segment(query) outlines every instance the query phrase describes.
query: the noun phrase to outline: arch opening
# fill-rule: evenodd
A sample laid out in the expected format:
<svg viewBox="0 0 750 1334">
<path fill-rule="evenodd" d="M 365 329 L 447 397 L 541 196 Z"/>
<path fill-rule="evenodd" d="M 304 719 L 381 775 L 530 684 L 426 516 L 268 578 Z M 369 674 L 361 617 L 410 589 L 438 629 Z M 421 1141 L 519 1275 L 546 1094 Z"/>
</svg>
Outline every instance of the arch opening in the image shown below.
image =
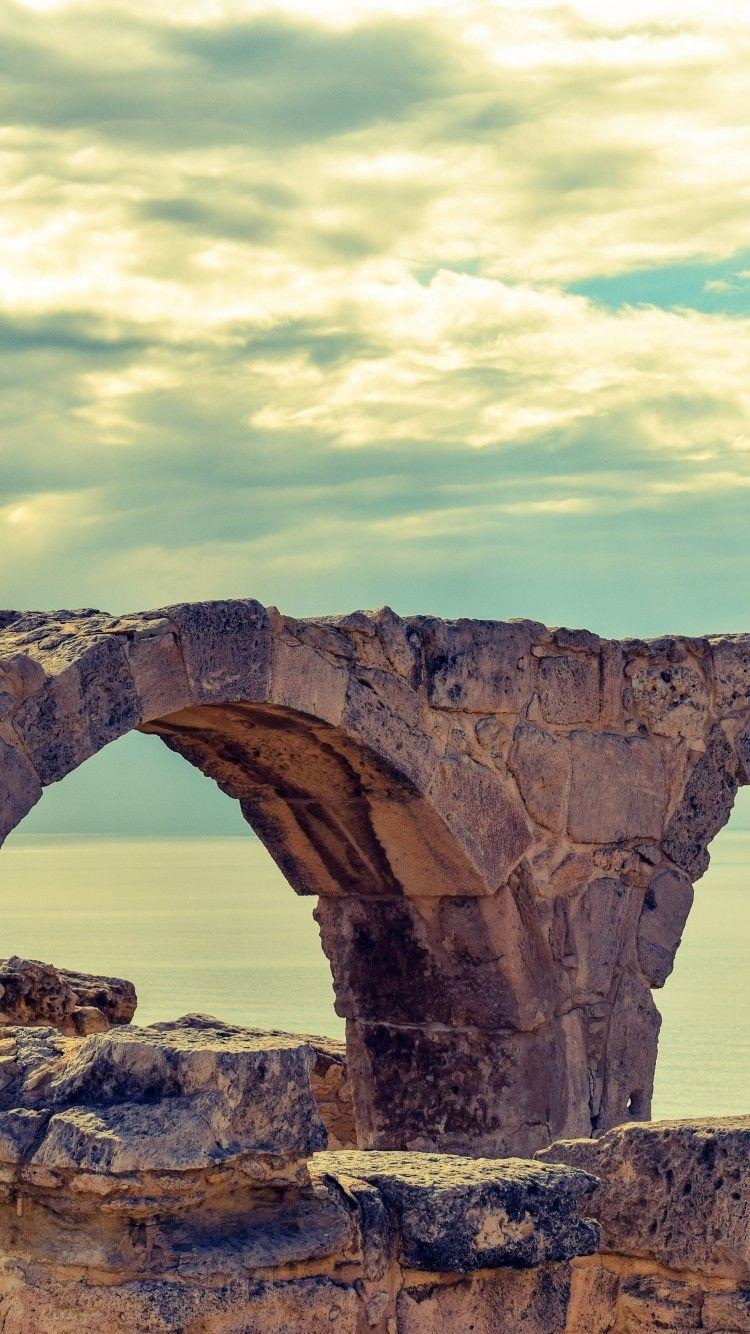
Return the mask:
<svg viewBox="0 0 750 1334">
<path fill-rule="evenodd" d="M 309 901 L 295 896 L 233 802 L 156 739 L 133 732 L 112 743 L 44 793 L 44 798 L 8 838 L 2 854 L 3 955 L 18 954 L 89 972 L 126 976 L 135 983 L 140 998 L 135 1023 L 151 1023 L 199 1010 L 233 1023 L 343 1037 L 343 1025 L 334 1012 L 330 971 L 322 952 Z"/>
<path fill-rule="evenodd" d="M 738 791 L 729 819 L 710 843 L 711 864 L 695 884 L 694 902 L 686 923 L 673 972 L 659 997 L 662 1024 L 654 1088 L 653 1111 L 654 1119 L 737 1114 L 750 1108 L 750 994 L 746 982 L 746 943 L 750 926 L 750 786 L 744 785 Z"/>
</svg>

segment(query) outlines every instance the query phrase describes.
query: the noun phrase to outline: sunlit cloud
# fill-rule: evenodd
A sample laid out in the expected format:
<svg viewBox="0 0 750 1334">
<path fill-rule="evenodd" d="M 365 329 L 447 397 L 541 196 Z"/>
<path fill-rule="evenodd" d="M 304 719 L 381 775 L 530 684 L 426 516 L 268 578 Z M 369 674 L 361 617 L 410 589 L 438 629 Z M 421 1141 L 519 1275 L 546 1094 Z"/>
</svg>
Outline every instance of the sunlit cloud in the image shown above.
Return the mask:
<svg viewBox="0 0 750 1334">
<path fill-rule="evenodd" d="M 562 592 L 584 590 L 581 618 L 600 613 L 588 574 L 606 570 L 612 540 L 650 571 L 655 522 L 694 558 L 702 503 L 731 528 L 726 555 L 737 562 L 744 526 L 750 434 L 750 125 L 750 13 L 697 0 L 549 5 L 536 0 L 354 0 L 322 7 L 307 0 L 190 0 L 169 13 L 157 0 L 17 0 L 0 14 L 0 186 L 0 388 L 5 418 L 0 457 L 0 550 L 8 587 L 3 600 L 131 603 L 247 591 L 308 606 L 369 600 L 406 579 L 413 601 L 456 580 L 493 596 L 492 562 L 514 560 L 519 597 L 542 586 L 542 555 L 554 547 Z M 409 548 L 410 570 L 399 573 L 399 553 Z M 696 579 L 685 574 L 689 610 Z"/>
</svg>

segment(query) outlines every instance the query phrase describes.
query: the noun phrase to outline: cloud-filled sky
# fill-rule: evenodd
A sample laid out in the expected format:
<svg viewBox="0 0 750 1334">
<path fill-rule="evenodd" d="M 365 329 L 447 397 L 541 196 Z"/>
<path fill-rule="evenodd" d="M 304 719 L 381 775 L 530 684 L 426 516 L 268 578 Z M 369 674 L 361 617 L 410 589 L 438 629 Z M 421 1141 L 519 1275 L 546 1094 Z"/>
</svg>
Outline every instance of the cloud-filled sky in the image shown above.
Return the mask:
<svg viewBox="0 0 750 1334">
<path fill-rule="evenodd" d="M 620 0 L 550 5 L 528 0 L 356 0 L 345 5 L 308 0 L 188 0 L 172 8 L 145 0 L 6 2 L 0 9 L 0 562 L 4 605 L 142 607 L 195 597 L 252 595 L 300 615 L 391 603 L 397 610 L 535 618 L 591 626 L 605 633 L 750 628 L 750 542 L 750 9 L 713 0 Z"/>
</svg>

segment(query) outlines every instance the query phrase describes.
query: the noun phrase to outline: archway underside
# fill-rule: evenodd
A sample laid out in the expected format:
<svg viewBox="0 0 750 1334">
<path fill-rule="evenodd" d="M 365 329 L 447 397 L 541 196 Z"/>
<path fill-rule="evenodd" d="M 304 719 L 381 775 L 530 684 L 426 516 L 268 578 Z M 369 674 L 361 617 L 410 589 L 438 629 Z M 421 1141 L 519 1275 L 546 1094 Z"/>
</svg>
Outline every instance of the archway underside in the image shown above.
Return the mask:
<svg viewBox="0 0 750 1334">
<path fill-rule="evenodd" d="M 529 1153 L 541 1145 L 649 1115 L 660 1018 L 651 994 L 669 975 L 709 841 L 725 822 L 750 762 L 750 639 L 611 641 L 583 632 L 551 631 L 533 622 L 444 622 L 383 612 L 303 623 L 244 602 L 188 605 L 139 618 L 108 618 L 99 613 L 9 614 L 0 647 L 7 705 L 0 727 L 0 818 L 4 832 L 19 821 L 45 787 L 131 727 L 155 734 L 233 796 L 296 892 L 317 896 L 316 916 L 334 977 L 337 1009 L 345 1018 L 360 1140 L 372 1147 L 432 1148 L 480 1154 Z"/>
</svg>

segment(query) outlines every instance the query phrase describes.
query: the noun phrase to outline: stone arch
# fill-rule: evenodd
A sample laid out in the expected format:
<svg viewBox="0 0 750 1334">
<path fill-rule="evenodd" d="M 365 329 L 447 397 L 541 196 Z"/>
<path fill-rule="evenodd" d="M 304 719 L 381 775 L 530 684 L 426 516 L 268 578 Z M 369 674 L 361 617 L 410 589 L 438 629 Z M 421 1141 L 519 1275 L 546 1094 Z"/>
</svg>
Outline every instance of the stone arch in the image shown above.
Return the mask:
<svg viewBox="0 0 750 1334">
<path fill-rule="evenodd" d="M 0 627 L 0 834 L 18 824 L 46 787 L 130 728 L 153 732 L 235 798 L 296 891 L 318 896 L 317 916 L 346 1030 L 360 1139 L 370 1146 L 436 1148 L 477 1153 L 527 1153 L 550 1140 L 649 1115 L 659 1021 L 650 993 L 669 972 L 708 842 L 726 817 L 738 781 L 747 781 L 750 668 L 749 637 L 610 642 L 584 631 L 550 630 L 537 623 L 401 619 L 389 610 L 300 622 L 251 601 L 188 604 L 119 619 L 88 611 L 49 615 L 4 613 Z"/>
</svg>

